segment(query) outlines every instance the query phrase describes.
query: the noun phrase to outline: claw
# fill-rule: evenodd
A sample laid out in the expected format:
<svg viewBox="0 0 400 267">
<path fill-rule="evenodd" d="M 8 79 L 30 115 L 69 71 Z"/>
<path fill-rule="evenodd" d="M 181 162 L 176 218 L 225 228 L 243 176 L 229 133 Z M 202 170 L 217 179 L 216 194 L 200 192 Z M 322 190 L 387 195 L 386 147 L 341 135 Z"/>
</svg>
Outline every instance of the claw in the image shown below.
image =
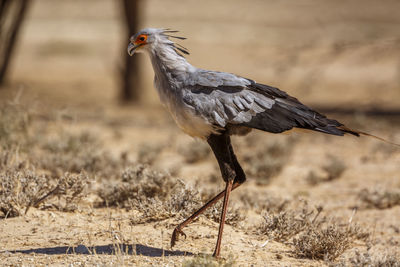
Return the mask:
<svg viewBox="0 0 400 267">
<path fill-rule="evenodd" d="M 176 242 L 179 238 L 178 239 L 179 235 L 179 234 L 183 235 L 186 240 L 187 235 L 186 237 L 186 235 L 179 227 L 179 226 L 175 228 L 172 234 L 171 241 L 171 249 L 176 243 Z"/>
</svg>

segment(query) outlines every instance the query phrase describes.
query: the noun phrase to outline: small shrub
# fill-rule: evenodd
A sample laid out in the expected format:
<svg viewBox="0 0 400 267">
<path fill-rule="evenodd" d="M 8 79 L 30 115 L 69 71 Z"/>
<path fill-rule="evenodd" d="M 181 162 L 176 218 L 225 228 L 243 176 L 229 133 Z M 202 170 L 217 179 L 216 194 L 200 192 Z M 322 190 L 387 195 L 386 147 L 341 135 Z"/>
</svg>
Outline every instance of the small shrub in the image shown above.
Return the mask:
<svg viewBox="0 0 400 267">
<path fill-rule="evenodd" d="M 266 235 L 270 238 L 276 241 L 286 241 L 312 225 L 313 222 L 322 210 L 318 210 L 318 214 L 314 215 L 314 211 L 310 211 L 306 205 L 300 210 L 295 210 L 283 211 L 277 214 L 264 213 L 263 217 L 264 221 L 257 228 L 257 232 L 260 234 Z"/>
<path fill-rule="evenodd" d="M 318 174 L 314 171 L 310 171 L 306 178 L 306 181 L 311 185 L 316 185 L 320 183 L 327 182 L 340 178 L 346 169 L 347 168 L 343 161 L 333 156 L 328 156 L 328 160 L 327 164 L 322 167 L 324 174 Z"/>
<path fill-rule="evenodd" d="M 33 203 L 42 196 L 51 190 L 52 187 L 47 176 L 38 174 L 33 170 L 25 169 L 9 168 L 0 172 L 0 180 L 1 184 L 0 191 L 0 210 L 3 214 L 2 217 L 15 217 L 20 215 Z"/>
<path fill-rule="evenodd" d="M 115 206 L 124 208 L 128 210 L 136 210 L 142 213 L 138 216 L 131 219 L 134 224 L 152 221 L 158 221 L 173 217 L 181 218 L 190 215 L 195 208 L 199 207 L 201 203 L 200 194 L 195 190 L 187 185 L 182 181 L 173 177 L 166 173 L 155 171 L 144 165 L 138 165 L 124 170 L 120 178 L 112 184 L 100 186 L 98 194 L 103 201 L 97 206 Z"/>
<path fill-rule="evenodd" d="M 322 207 L 317 207 L 316 211 L 310 211 L 306 203 L 301 210 L 286 210 L 278 214 L 264 215 L 264 222 L 257 227 L 257 232 L 267 236 L 275 241 L 284 242 L 293 246 L 293 255 L 300 258 L 321 259 L 328 261 L 334 260 L 348 248 L 353 240 L 357 239 L 361 240 L 365 240 L 369 237 L 368 233 L 364 232 L 356 225 L 354 226 L 349 223 L 343 224 L 336 223 L 336 219 L 329 219 L 319 216 L 322 211 Z"/>
<path fill-rule="evenodd" d="M 327 164 L 328 165 L 323 166 L 323 170 L 327 173 L 327 181 L 331 181 L 340 178 L 346 169 L 347 168 L 343 161 L 333 156 L 329 156 L 328 158 L 329 160 Z"/>
<path fill-rule="evenodd" d="M 185 219 L 191 215 L 196 209 L 200 207 L 202 203 L 201 203 L 198 192 L 183 183 L 181 183 L 175 187 L 168 198 L 164 200 L 161 200 L 156 198 L 143 202 L 139 202 L 140 206 L 141 207 L 137 207 L 137 210 L 141 211 L 141 216 L 131 218 L 131 224 L 137 224 L 163 220 L 171 218 L 175 218 L 179 220 Z"/>
<path fill-rule="evenodd" d="M 339 256 L 347 249 L 348 249 L 351 243 L 355 238 L 357 232 L 352 227 L 346 226 L 340 226 L 337 224 L 331 223 L 326 227 L 316 227 L 312 225 L 309 227 L 297 237 L 293 239 L 294 252 L 297 257 L 330 261 L 334 260 Z"/>
<path fill-rule="evenodd" d="M 30 207 L 38 207 L 43 204 L 41 207 L 47 208 L 52 207 L 62 211 L 71 211 L 77 209 L 77 204 L 86 193 L 86 186 L 89 182 L 89 178 L 83 173 L 78 175 L 66 174 L 59 178 L 53 178 L 47 175 L 40 174 L 34 169 L 30 169 L 22 168 L 20 169 L 11 167 L 6 170 L 0 172 L 0 210 L 3 214 L 2 217 L 14 217 L 26 213 Z M 56 196 L 59 201 L 52 202 Z"/>
<path fill-rule="evenodd" d="M 385 209 L 393 207 L 393 206 L 400 205 L 400 190 L 396 190 L 388 191 L 380 189 L 376 189 L 372 191 L 367 189 L 364 189 L 359 192 L 358 196 L 362 203 L 362 205 L 366 208 L 370 208 Z"/>
<path fill-rule="evenodd" d="M 133 167 L 129 167 L 122 172 L 120 177 L 112 184 L 108 185 L 104 185 L 99 189 L 98 193 L 103 202 L 99 205 L 104 206 L 115 206 L 130 209 L 137 205 L 131 202 L 134 201 L 144 202 L 150 199 L 159 198 L 157 199 L 164 200 L 169 195 L 176 184 L 176 181 L 166 173 L 155 171 L 144 165 L 140 164 Z"/>
<path fill-rule="evenodd" d="M 179 218 L 186 218 L 190 216 L 195 210 L 199 208 L 202 204 L 199 192 L 191 187 L 180 181 L 180 184 L 176 187 L 175 187 L 173 192 L 170 197 L 166 203 L 166 210 L 171 214 L 175 216 L 179 215 Z"/>
<path fill-rule="evenodd" d="M 90 183 L 90 178 L 86 173 L 82 172 L 80 174 L 76 174 L 66 173 L 59 178 L 56 186 L 53 190 L 49 192 L 44 196 L 42 196 L 43 200 L 46 198 L 53 199 L 53 202 L 49 200 L 47 205 L 43 205 L 43 208 L 49 208 L 53 207 L 60 211 L 64 211 L 69 212 L 77 210 L 79 202 L 87 195 L 88 191 L 88 186 Z M 39 204 L 39 202 L 37 202 L 35 206 Z"/>
<path fill-rule="evenodd" d="M 362 253 L 357 250 L 356 251 L 354 256 L 350 258 L 350 262 L 352 266 L 359 267 L 400 267 L 400 257 L 399 253 L 393 252 L 389 252 L 381 253 L 375 256 L 371 255 L 369 251 Z"/>
</svg>

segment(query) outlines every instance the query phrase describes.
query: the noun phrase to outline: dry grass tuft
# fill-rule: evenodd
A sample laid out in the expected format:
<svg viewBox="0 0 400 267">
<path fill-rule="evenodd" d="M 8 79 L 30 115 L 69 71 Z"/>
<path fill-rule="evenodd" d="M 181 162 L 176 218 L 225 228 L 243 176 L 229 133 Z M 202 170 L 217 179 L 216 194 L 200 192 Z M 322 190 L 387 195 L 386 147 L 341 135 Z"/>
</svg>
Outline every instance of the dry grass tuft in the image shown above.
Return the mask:
<svg viewBox="0 0 400 267">
<path fill-rule="evenodd" d="M 376 256 L 371 255 L 369 251 L 362 253 L 357 250 L 356 249 L 355 255 L 352 257 L 350 259 L 351 266 L 360 267 L 400 267 L 400 257 L 399 253 L 393 252 L 387 252 L 380 254 Z M 345 262 L 342 266 L 346 266 Z"/>
<path fill-rule="evenodd" d="M 145 165 L 139 164 L 136 166 L 127 168 L 123 171 L 118 179 L 113 181 L 109 186 L 105 185 L 99 189 L 98 194 L 103 201 L 99 206 L 112 206 L 131 209 L 139 204 L 135 202 L 145 202 L 149 199 L 155 199 L 153 198 L 164 199 L 171 192 L 176 183 L 168 174 L 155 171 Z"/>
<path fill-rule="evenodd" d="M 202 254 L 195 256 L 192 258 L 183 262 L 182 265 L 184 267 L 228 267 L 235 266 L 235 262 L 232 256 L 229 257 L 229 260 L 220 259 L 216 259 L 210 255 L 207 255 Z"/>
<path fill-rule="evenodd" d="M 88 194 L 88 188 L 91 181 L 90 177 L 84 172 L 80 172 L 82 173 L 76 174 L 66 173 L 58 179 L 58 182 L 54 189 L 43 196 L 39 199 L 35 201 L 35 207 L 46 199 L 52 197 L 50 198 L 55 199 L 42 207 L 44 208 L 55 208 L 60 211 L 64 211 L 69 212 L 77 210 L 79 202 Z"/>
<path fill-rule="evenodd" d="M 332 181 L 332 180 L 340 178 L 346 169 L 347 168 L 344 162 L 340 159 L 336 157 L 332 156 L 328 156 L 328 164 L 324 166 L 323 165 L 323 169 L 327 174 L 327 181 Z"/>
<path fill-rule="evenodd" d="M 316 226 L 313 224 L 297 237 L 293 239 L 294 252 L 297 257 L 330 261 L 334 260 L 350 247 L 351 243 L 358 235 L 358 228 L 351 227 L 350 225 L 344 226 L 335 223 L 331 223 L 326 227 Z"/>
<path fill-rule="evenodd" d="M 328 161 L 326 165 L 322 167 L 324 174 L 318 174 L 311 170 L 306 178 L 306 181 L 311 185 L 316 185 L 320 183 L 327 182 L 340 178 L 346 169 L 347 168 L 343 161 L 333 156 L 328 156 Z"/>
<path fill-rule="evenodd" d="M 156 171 L 151 169 L 145 165 L 140 164 L 124 170 L 120 178 L 114 181 L 109 185 L 104 185 L 100 187 L 98 194 L 103 201 L 98 206 L 112 206 L 124 208 L 128 210 L 136 210 L 140 212 L 140 215 L 132 219 L 132 223 L 136 224 L 152 221 L 158 221 L 173 217 L 184 217 L 188 215 L 197 207 L 201 204 L 200 196 L 198 192 L 187 185 L 182 181 L 173 177 L 166 173 Z"/>
<path fill-rule="evenodd" d="M 368 189 L 364 189 L 359 192 L 358 196 L 361 201 L 364 208 L 368 208 L 385 209 L 390 208 L 397 205 L 400 205 L 400 190 L 396 190 L 388 191 L 380 189 L 376 189 L 372 191 Z"/>
<path fill-rule="evenodd" d="M 78 175 L 66 174 L 59 178 L 53 178 L 47 175 L 40 174 L 34 169 L 17 168 L 10 167 L 5 170 L 0 172 L 0 210 L 3 214 L 2 217 L 13 217 L 21 215 L 27 212 L 30 207 L 38 207 L 42 204 L 41 208 L 54 208 L 63 211 L 72 211 L 76 209 L 79 202 L 87 193 L 87 186 L 89 182 L 89 178 L 86 174 L 82 173 Z M 57 197 L 57 201 L 53 200 Z"/>
<path fill-rule="evenodd" d="M 25 169 L 9 168 L 0 172 L 0 180 L 1 184 L 0 193 L 0 210 L 3 214 L 2 217 L 15 217 L 20 215 L 39 198 L 44 195 L 52 189 L 52 185 L 49 183 L 49 179 L 44 175 L 39 175 L 33 170 Z"/>
<path fill-rule="evenodd" d="M 277 214 L 270 214 L 269 212 L 265 212 L 263 216 L 264 221 L 257 227 L 257 231 L 259 234 L 266 235 L 271 239 L 282 242 L 288 241 L 291 238 L 312 225 L 315 220 L 322 210 L 322 208 L 318 209 L 316 214 L 314 216 L 314 211 L 310 211 L 308 207 L 304 206 L 301 210 L 292 210 L 282 211 Z"/>
<path fill-rule="evenodd" d="M 293 255 L 296 257 L 332 261 L 342 254 L 346 249 L 350 247 L 352 241 L 356 239 L 365 240 L 369 237 L 368 233 L 364 232 L 356 225 L 352 225 L 349 223 L 343 224 L 337 223 L 337 220 L 333 218 L 329 219 L 326 217 L 319 218 L 323 207 L 317 207 L 316 210 L 310 210 L 306 203 L 300 210 L 289 210 L 283 211 L 277 214 L 268 214 L 264 215 L 264 220 L 262 224 L 257 226 L 257 232 L 263 235 L 267 235 L 270 239 L 292 245 L 293 247 Z"/>
<path fill-rule="evenodd" d="M 170 196 L 163 200 L 157 199 L 152 199 L 148 201 L 139 203 L 142 205 L 138 209 L 141 213 L 141 215 L 137 217 L 132 218 L 131 221 L 132 224 L 144 223 L 148 222 L 159 221 L 171 218 L 175 218 L 178 220 L 186 219 L 190 215 L 199 207 L 201 206 L 201 202 L 197 191 L 180 181 L 172 191 Z"/>
<path fill-rule="evenodd" d="M 185 219 L 193 213 L 195 209 L 199 208 L 202 204 L 199 192 L 192 187 L 186 184 L 180 180 L 178 180 L 179 183 L 177 184 L 168 200 L 165 204 L 167 208 L 165 208 L 168 212 L 174 216 L 178 216 L 180 219 L 185 218 Z"/>
</svg>

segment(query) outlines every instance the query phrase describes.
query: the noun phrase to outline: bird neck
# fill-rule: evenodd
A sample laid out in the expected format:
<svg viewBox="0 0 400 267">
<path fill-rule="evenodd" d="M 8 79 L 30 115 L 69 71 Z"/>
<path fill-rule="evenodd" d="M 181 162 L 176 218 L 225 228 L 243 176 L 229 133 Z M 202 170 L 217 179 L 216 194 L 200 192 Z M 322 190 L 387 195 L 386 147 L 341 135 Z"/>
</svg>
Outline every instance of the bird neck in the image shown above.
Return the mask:
<svg viewBox="0 0 400 267">
<path fill-rule="evenodd" d="M 171 45 L 159 43 L 150 50 L 150 56 L 152 64 L 155 74 L 156 78 L 161 79 L 166 79 L 171 80 L 186 74 L 196 69 L 182 56 L 177 53 L 175 49 Z"/>
</svg>

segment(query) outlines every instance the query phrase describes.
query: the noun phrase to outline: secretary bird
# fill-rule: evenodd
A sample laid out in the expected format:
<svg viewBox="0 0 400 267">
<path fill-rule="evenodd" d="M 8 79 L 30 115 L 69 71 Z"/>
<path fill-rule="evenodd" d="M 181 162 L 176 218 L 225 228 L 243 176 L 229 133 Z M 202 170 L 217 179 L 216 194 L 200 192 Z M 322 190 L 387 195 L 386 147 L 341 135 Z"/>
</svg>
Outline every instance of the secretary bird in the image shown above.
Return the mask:
<svg viewBox="0 0 400 267">
<path fill-rule="evenodd" d="M 174 246 L 180 234 L 185 236 L 182 229 L 208 208 L 216 203 L 223 196 L 223 203 L 217 240 L 213 256 L 218 257 L 220 253 L 222 236 L 230 193 L 246 181 L 246 176 L 235 155 L 230 140 L 230 135 L 246 135 L 252 128 L 273 133 L 280 133 L 294 128 L 301 128 L 339 136 L 346 134 L 371 136 L 386 141 L 370 134 L 351 129 L 336 120 L 331 119 L 304 105 L 295 98 L 277 88 L 258 83 L 253 80 L 229 73 L 205 70 L 194 67 L 185 59 L 184 54 L 189 54 L 188 50 L 182 46 L 169 39 L 173 38 L 182 40 L 187 38 L 174 35 L 177 31 L 166 29 L 147 28 L 142 30 L 130 38 L 128 53 L 131 57 L 135 52 L 148 52 L 155 73 L 154 84 L 157 90 L 162 104 L 168 109 L 178 126 L 188 135 L 206 140 L 210 146 L 217 160 L 221 171 L 222 177 L 226 184 L 225 190 L 222 191 L 174 229 L 171 240 L 171 247 Z"/>
</svg>

